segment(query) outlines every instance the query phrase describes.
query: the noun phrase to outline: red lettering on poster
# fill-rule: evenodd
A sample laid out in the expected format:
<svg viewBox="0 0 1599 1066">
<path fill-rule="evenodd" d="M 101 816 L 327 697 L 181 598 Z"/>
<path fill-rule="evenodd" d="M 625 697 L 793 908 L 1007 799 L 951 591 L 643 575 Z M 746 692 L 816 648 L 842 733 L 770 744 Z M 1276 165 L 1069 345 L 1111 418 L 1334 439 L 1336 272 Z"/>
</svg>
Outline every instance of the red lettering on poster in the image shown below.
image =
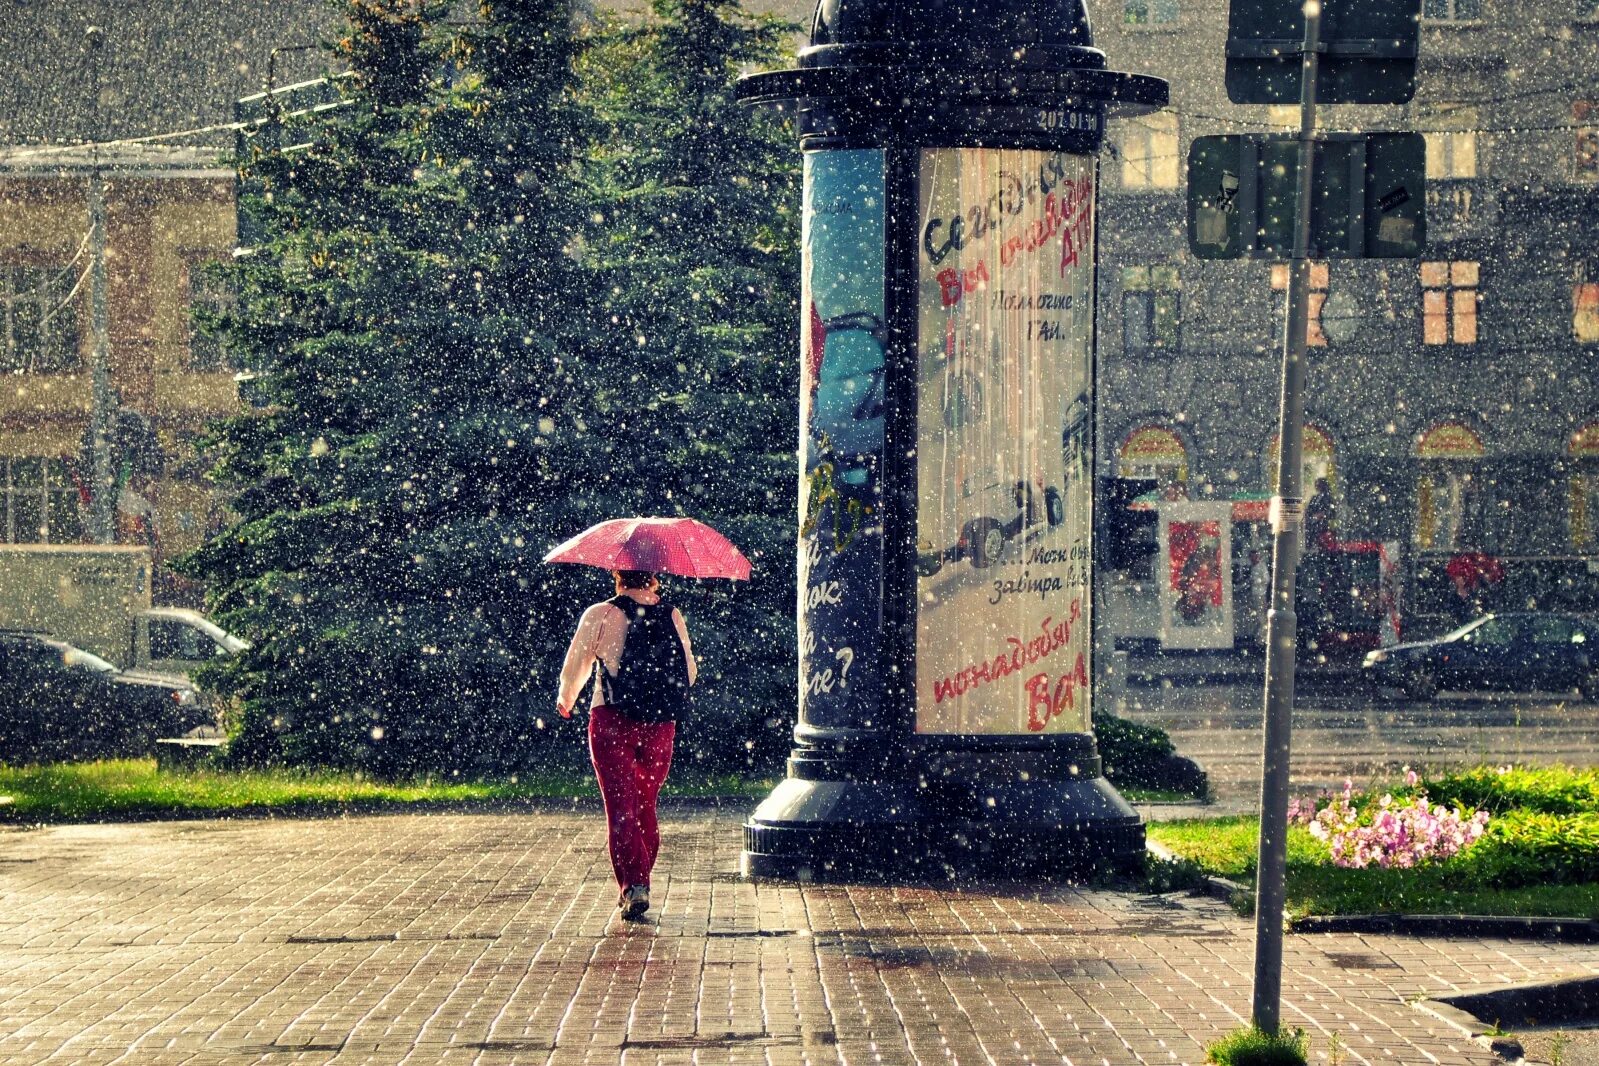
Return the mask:
<svg viewBox="0 0 1599 1066">
<path fill-rule="evenodd" d="M 1075 707 L 1075 693 L 1080 688 L 1086 690 L 1088 686 L 1085 657 L 1079 653 L 1070 672 L 1056 679 L 1052 690 L 1048 673 L 1037 674 L 1025 684 L 1029 698 L 1028 731 L 1042 732 L 1050 720 Z"/>
<path fill-rule="evenodd" d="M 1020 257 L 1044 249 L 1058 234 L 1061 241 L 1060 275 L 1079 264 L 1082 252 L 1090 247 L 1092 236 L 1092 179 L 1086 179 L 1081 182 L 1066 181 L 1058 195 L 1052 192 L 1045 196 L 1042 216 L 1027 222 L 1000 240 L 999 265 L 1001 270 L 1008 268 Z M 937 273 L 943 309 L 952 308 L 990 279 L 986 259 L 969 270 L 946 268 Z"/>
<path fill-rule="evenodd" d="M 933 683 L 935 703 L 961 696 L 991 682 L 1000 680 L 1042 660 L 1070 643 L 1073 625 L 1082 618 L 1082 601 L 1076 599 L 1070 606 L 1067 618 L 1058 621 L 1049 616 L 1042 620 L 1039 633 L 1026 641 L 1020 636 L 1006 637 L 1008 650 L 970 665 Z M 1077 670 L 1085 668 L 1080 654 Z"/>
<path fill-rule="evenodd" d="M 964 296 L 974 292 L 990 280 L 986 261 L 979 261 L 976 266 L 968 270 L 959 270 L 952 268 L 941 270 L 936 276 L 940 286 L 942 305 L 946 308 L 952 307 L 961 302 Z"/>
</svg>

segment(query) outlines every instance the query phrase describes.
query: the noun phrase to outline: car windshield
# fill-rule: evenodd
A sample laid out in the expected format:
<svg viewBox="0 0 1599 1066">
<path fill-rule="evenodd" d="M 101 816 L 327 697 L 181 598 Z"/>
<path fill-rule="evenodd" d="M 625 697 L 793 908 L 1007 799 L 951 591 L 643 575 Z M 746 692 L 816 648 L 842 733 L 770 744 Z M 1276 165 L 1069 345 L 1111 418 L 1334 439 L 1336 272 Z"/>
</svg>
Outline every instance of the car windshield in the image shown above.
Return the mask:
<svg viewBox="0 0 1599 1066">
<path fill-rule="evenodd" d="M 99 673 L 114 673 L 118 670 L 113 664 L 91 653 L 78 648 L 70 647 L 63 652 L 62 660 L 64 664 L 70 667 L 76 667 Z"/>
</svg>

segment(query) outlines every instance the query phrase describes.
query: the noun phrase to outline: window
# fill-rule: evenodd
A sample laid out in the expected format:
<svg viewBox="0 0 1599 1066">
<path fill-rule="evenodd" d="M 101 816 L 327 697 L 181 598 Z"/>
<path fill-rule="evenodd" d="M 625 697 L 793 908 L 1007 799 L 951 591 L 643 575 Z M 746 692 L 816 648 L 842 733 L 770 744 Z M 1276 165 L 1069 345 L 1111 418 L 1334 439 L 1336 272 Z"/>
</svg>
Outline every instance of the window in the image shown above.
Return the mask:
<svg viewBox="0 0 1599 1066">
<path fill-rule="evenodd" d="M 1172 25 L 1177 21 L 1178 11 L 1178 0 L 1124 0 L 1124 23 L 1129 26 Z"/>
<path fill-rule="evenodd" d="M 1585 344 L 1599 344 L 1599 265 L 1592 261 L 1578 264 L 1572 289 L 1573 334 L 1577 342 Z"/>
<path fill-rule="evenodd" d="M 78 349 L 74 283 L 71 267 L 0 265 L 0 371 L 40 373 L 64 372 L 76 369 L 82 364 Z"/>
<path fill-rule="evenodd" d="M 1129 189 L 1160 189 L 1175 190 L 1179 185 L 1180 162 L 1178 146 L 1177 116 L 1169 112 L 1159 112 L 1123 123 L 1120 149 L 1123 187 Z"/>
<path fill-rule="evenodd" d="M 1481 19 L 1482 0 L 1424 0 L 1423 13 L 1424 20 L 1436 22 L 1474 22 Z"/>
<path fill-rule="evenodd" d="M 1472 629 L 1461 638 L 1464 643 L 1495 647 L 1504 647 L 1514 643 L 1518 634 L 1518 626 L 1506 618 L 1493 617 Z"/>
<path fill-rule="evenodd" d="M 1478 113 L 1476 108 L 1454 103 L 1438 103 L 1425 109 L 1418 124 L 1427 129 L 1423 134 L 1426 146 L 1426 177 L 1437 179 L 1467 179 L 1478 177 Z"/>
<path fill-rule="evenodd" d="M 1478 511 L 1478 498 L 1473 476 L 1486 453 L 1482 439 L 1472 428 L 1460 422 L 1442 422 L 1431 427 L 1418 438 L 1415 454 L 1422 464 L 1417 484 L 1415 539 L 1418 547 L 1424 550 L 1454 549 L 1461 546 L 1463 533 Z"/>
<path fill-rule="evenodd" d="M 1342 490 L 1337 467 L 1335 444 L 1328 432 L 1313 424 L 1307 423 L 1302 426 L 1301 456 L 1302 490 L 1307 497 L 1312 494 L 1318 481 L 1325 480 L 1335 497 L 1341 496 Z M 1278 433 L 1272 433 L 1262 457 L 1264 464 L 1263 481 L 1274 495 L 1278 490 L 1280 439 Z"/>
<path fill-rule="evenodd" d="M 1592 551 L 1599 547 L 1599 481 L 1599 422 L 1591 422 L 1572 434 L 1568 444 L 1568 453 L 1571 458 L 1571 471 L 1568 487 L 1568 528 L 1571 546 L 1578 551 Z"/>
<path fill-rule="evenodd" d="M 227 654 L 224 650 L 211 639 L 191 626 L 176 621 L 164 619 L 150 619 L 149 624 L 150 658 L 154 660 L 180 660 L 199 664 L 211 657 Z"/>
<path fill-rule="evenodd" d="M 1186 445 L 1176 433 L 1165 426 L 1147 425 L 1134 430 L 1124 439 L 1117 453 L 1117 477 L 1151 479 L 1159 482 L 1161 486 L 1180 485 L 1187 481 L 1188 459 Z M 1185 493 L 1175 498 L 1187 498 Z"/>
<path fill-rule="evenodd" d="M 1599 103 L 1589 100 L 1573 102 L 1573 117 L 1576 124 L 1573 175 L 1576 181 L 1591 182 L 1599 181 Z"/>
<path fill-rule="evenodd" d="M 1125 352 L 1147 354 L 1157 350 L 1176 351 L 1180 344 L 1181 308 L 1180 274 L 1177 267 L 1163 266 L 1124 267 L 1122 274 L 1123 339 Z"/>
<path fill-rule="evenodd" d="M 1599 507 L 1599 463 L 1572 474 L 1569 487 L 1569 530 L 1571 546 L 1579 550 L 1591 550 L 1599 545 L 1599 535 L 1595 528 Z"/>
<path fill-rule="evenodd" d="M 1474 261 L 1452 261 L 1448 262 L 1423 262 L 1420 267 L 1423 302 L 1423 340 L 1426 345 L 1473 344 L 1478 341 L 1479 264 Z"/>
<path fill-rule="evenodd" d="M 81 541 L 84 531 L 79 509 L 79 496 L 64 462 L 53 458 L 0 458 L 0 538 L 6 543 L 65 543 Z"/>
<path fill-rule="evenodd" d="M 1329 265 L 1324 262 L 1311 262 L 1310 267 L 1310 282 L 1308 300 L 1307 345 L 1314 347 L 1325 347 L 1328 342 L 1322 328 L 1321 316 L 1328 294 L 1330 279 Z M 1274 291 L 1287 292 L 1290 278 L 1290 265 L 1286 263 L 1274 263 L 1271 269 L 1271 285 Z M 1275 342 L 1281 343 L 1285 321 L 1286 295 L 1273 320 L 1273 337 Z"/>
<path fill-rule="evenodd" d="M 1572 622 L 1563 618 L 1543 616 L 1536 616 L 1528 620 L 1528 635 L 1532 643 L 1542 645 L 1566 645 L 1585 642 L 1577 639 L 1583 632 Z"/>
<path fill-rule="evenodd" d="M 228 313 L 234 308 L 236 302 L 229 283 L 214 275 L 211 264 L 195 262 L 190 265 L 188 273 L 190 293 L 190 312 L 188 317 L 189 369 L 201 372 L 216 372 L 228 369 L 226 357 L 218 337 L 204 329 L 201 320 Z"/>
</svg>

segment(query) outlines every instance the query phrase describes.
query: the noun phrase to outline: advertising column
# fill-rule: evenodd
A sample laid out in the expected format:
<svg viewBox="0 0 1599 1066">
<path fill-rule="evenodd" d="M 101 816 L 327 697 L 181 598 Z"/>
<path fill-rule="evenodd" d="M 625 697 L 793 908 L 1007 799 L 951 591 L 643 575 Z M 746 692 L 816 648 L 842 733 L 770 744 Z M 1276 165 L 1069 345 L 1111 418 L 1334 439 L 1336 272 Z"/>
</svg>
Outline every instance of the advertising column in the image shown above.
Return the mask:
<svg viewBox="0 0 1599 1066">
<path fill-rule="evenodd" d="M 1024 735 L 1091 732 L 1092 317 L 1095 160 L 1087 155 L 1020 149 L 940 148 L 921 151 L 918 178 L 920 237 L 918 290 L 917 732 L 926 734 Z"/>
<path fill-rule="evenodd" d="M 880 694 L 883 572 L 882 471 L 886 326 L 884 322 L 885 154 L 878 148 L 805 154 L 802 281 L 805 306 L 801 400 L 801 461 L 799 562 L 800 722 L 814 727 L 848 727 L 873 719 Z"/>
</svg>

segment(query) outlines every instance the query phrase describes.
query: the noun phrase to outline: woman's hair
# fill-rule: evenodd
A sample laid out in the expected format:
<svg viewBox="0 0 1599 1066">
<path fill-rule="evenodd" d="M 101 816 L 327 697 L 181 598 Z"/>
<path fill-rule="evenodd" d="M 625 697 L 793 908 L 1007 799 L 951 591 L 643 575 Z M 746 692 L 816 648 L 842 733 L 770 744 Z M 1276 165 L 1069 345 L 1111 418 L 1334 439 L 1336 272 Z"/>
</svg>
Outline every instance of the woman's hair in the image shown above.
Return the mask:
<svg viewBox="0 0 1599 1066">
<path fill-rule="evenodd" d="M 618 570 L 614 572 L 618 590 L 640 590 L 650 588 L 657 580 L 656 574 L 650 571 L 630 570 Z"/>
</svg>

